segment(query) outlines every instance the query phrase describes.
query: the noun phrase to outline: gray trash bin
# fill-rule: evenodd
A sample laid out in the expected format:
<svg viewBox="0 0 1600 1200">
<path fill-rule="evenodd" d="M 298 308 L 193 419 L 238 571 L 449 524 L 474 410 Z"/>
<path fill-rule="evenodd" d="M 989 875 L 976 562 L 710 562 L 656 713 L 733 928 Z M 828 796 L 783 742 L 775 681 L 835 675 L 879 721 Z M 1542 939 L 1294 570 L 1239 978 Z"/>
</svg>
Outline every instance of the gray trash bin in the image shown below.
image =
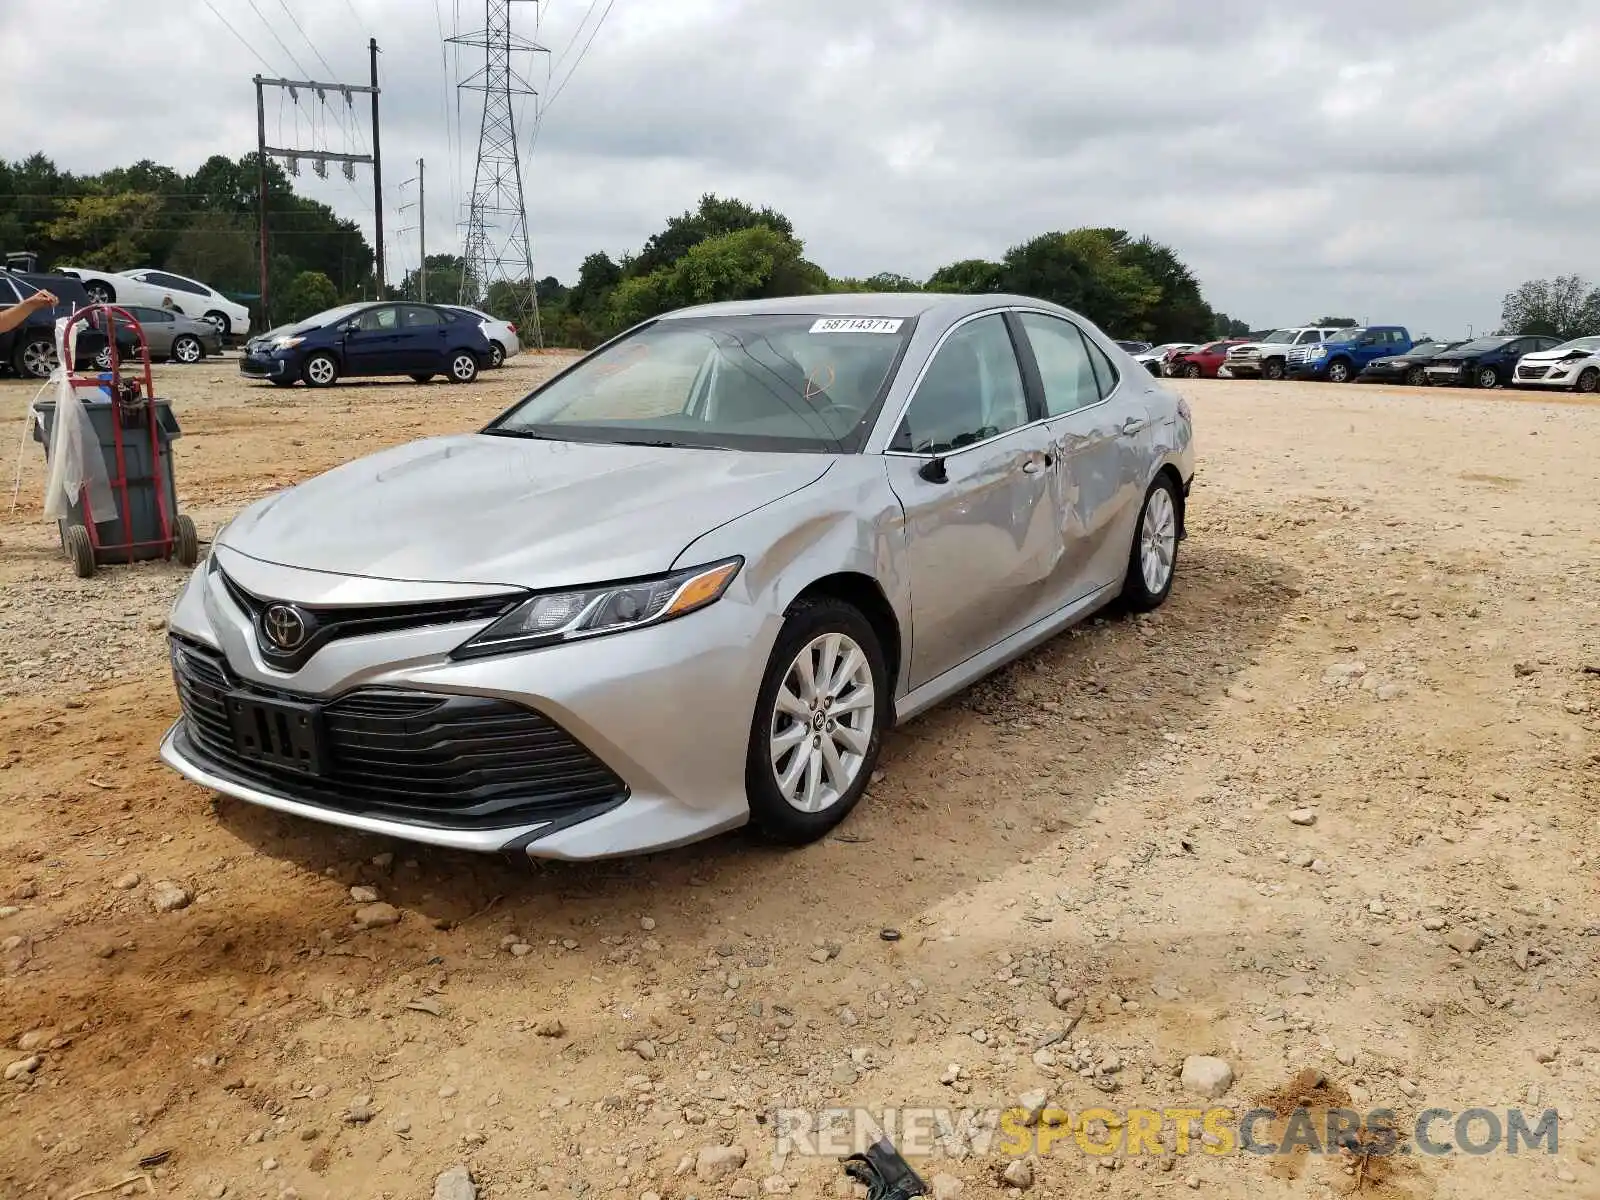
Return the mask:
<svg viewBox="0 0 1600 1200">
<path fill-rule="evenodd" d="M 82 402 L 99 443 L 116 508 L 115 512 L 86 514 L 82 495 L 72 502 L 68 517 L 58 520 L 61 542 L 81 577 L 91 576 L 98 565 L 174 558 L 187 567 L 198 561 L 198 536 L 191 518 L 178 512 L 170 444 L 182 434 L 169 402 L 158 398 L 125 404 L 108 400 Z M 56 410 L 55 401 L 38 401 L 34 406 L 42 419 L 33 423 L 32 438 L 44 445 L 47 461 Z M 119 431 L 122 450 L 122 473 L 116 457 Z M 164 504 L 168 522 L 164 530 L 160 505 Z"/>
</svg>

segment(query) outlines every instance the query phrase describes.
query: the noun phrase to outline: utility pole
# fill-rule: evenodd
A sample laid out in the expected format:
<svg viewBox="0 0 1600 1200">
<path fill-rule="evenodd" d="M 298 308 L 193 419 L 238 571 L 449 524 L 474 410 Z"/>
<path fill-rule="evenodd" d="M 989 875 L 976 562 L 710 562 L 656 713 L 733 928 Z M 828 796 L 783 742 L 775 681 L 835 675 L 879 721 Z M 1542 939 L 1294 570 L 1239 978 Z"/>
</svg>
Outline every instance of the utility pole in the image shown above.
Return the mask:
<svg viewBox="0 0 1600 1200">
<path fill-rule="evenodd" d="M 485 0 L 485 28 L 446 41 L 484 50 L 484 67 L 458 83 L 458 89 L 483 92 L 484 104 L 463 256 L 460 303 L 486 304 L 489 287 L 498 281 L 511 285 L 520 330 L 531 331 L 530 344 L 542 347 L 542 340 L 512 95 L 538 95 L 513 62 L 513 55 L 547 53 L 546 48 L 511 31 L 512 0 Z"/>
<path fill-rule="evenodd" d="M 263 327 L 270 327 L 268 304 L 269 261 L 268 198 L 267 164 L 270 157 L 288 159 L 290 172 L 298 175 L 298 161 L 303 158 L 316 163 L 319 174 L 324 174 L 327 162 L 341 163 L 346 179 L 354 179 L 354 167 L 359 164 L 372 164 L 374 172 L 377 271 L 380 299 L 382 295 L 383 265 L 383 237 L 380 165 L 378 155 L 378 94 L 376 60 L 377 46 L 374 38 L 368 43 L 372 56 L 372 83 L 370 87 L 332 82 L 267 78 L 257 75 L 253 79 L 257 91 L 260 248 L 260 282 Z M 371 93 L 373 153 L 369 155 L 268 145 L 265 136 L 264 90 L 267 86 L 286 89 L 297 104 L 301 90 L 313 93 L 325 105 L 330 91 L 342 96 L 353 119 L 353 95 L 361 93 Z"/>
<path fill-rule="evenodd" d="M 254 78 L 258 124 L 259 240 L 259 297 L 261 330 L 270 329 L 268 290 L 269 269 L 267 200 L 268 192 L 266 165 L 267 158 L 265 132 L 263 79 L 258 73 Z"/>
<path fill-rule="evenodd" d="M 370 69 L 371 75 L 371 112 L 373 147 L 372 159 L 373 169 L 376 270 L 376 299 L 385 299 L 385 265 L 383 226 L 383 210 L 379 127 L 378 45 L 375 38 L 369 38 Z"/>
<path fill-rule="evenodd" d="M 418 187 L 418 197 L 414 205 L 409 203 L 400 205 L 398 211 L 402 212 L 415 206 L 418 211 L 418 225 L 414 227 L 405 227 L 399 230 L 397 234 L 402 235 L 414 228 L 419 232 L 419 266 L 418 297 L 421 302 L 427 301 L 426 277 L 425 212 L 424 159 L 417 159 L 418 175 L 399 184 L 398 188 L 403 189 L 415 182 Z"/>
</svg>

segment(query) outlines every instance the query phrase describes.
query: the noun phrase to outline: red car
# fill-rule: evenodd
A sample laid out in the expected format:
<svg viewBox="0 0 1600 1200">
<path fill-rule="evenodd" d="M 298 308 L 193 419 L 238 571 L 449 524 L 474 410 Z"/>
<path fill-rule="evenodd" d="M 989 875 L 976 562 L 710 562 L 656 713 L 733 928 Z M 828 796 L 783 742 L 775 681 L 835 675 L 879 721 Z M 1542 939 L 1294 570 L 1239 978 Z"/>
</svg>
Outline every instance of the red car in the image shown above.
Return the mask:
<svg viewBox="0 0 1600 1200">
<path fill-rule="evenodd" d="M 1174 355 L 1165 367 L 1165 373 L 1171 377 L 1215 378 L 1229 348 L 1247 342 L 1248 338 L 1232 338 L 1213 342 Z"/>
</svg>

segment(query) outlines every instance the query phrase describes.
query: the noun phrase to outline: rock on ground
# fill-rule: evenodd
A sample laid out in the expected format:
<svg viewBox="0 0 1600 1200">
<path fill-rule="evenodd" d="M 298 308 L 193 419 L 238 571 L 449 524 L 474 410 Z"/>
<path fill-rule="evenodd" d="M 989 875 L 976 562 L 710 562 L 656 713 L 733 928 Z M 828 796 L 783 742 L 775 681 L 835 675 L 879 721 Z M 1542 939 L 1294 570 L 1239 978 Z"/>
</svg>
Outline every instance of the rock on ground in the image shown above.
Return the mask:
<svg viewBox="0 0 1600 1200">
<path fill-rule="evenodd" d="M 433 1200 L 477 1200 L 477 1190 L 467 1166 L 457 1165 L 448 1169 L 436 1178 L 433 1194 Z"/>
<path fill-rule="evenodd" d="M 1186 1091 L 1212 1099 L 1220 1098 L 1229 1090 L 1234 1079 L 1233 1069 L 1225 1060 L 1210 1056 L 1190 1056 L 1185 1059 L 1182 1067 L 1181 1082 Z"/>
</svg>

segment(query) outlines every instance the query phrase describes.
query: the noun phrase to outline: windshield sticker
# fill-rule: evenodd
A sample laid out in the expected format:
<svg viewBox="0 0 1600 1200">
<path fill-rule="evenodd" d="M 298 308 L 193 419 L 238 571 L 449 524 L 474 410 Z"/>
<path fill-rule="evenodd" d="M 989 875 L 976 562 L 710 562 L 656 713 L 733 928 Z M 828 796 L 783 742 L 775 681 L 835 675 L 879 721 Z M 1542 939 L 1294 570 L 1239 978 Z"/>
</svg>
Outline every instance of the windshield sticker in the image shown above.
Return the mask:
<svg viewBox="0 0 1600 1200">
<path fill-rule="evenodd" d="M 867 318 L 819 318 L 810 328 L 811 334 L 830 333 L 857 333 L 890 334 L 898 333 L 903 324 L 903 319 Z"/>
</svg>

